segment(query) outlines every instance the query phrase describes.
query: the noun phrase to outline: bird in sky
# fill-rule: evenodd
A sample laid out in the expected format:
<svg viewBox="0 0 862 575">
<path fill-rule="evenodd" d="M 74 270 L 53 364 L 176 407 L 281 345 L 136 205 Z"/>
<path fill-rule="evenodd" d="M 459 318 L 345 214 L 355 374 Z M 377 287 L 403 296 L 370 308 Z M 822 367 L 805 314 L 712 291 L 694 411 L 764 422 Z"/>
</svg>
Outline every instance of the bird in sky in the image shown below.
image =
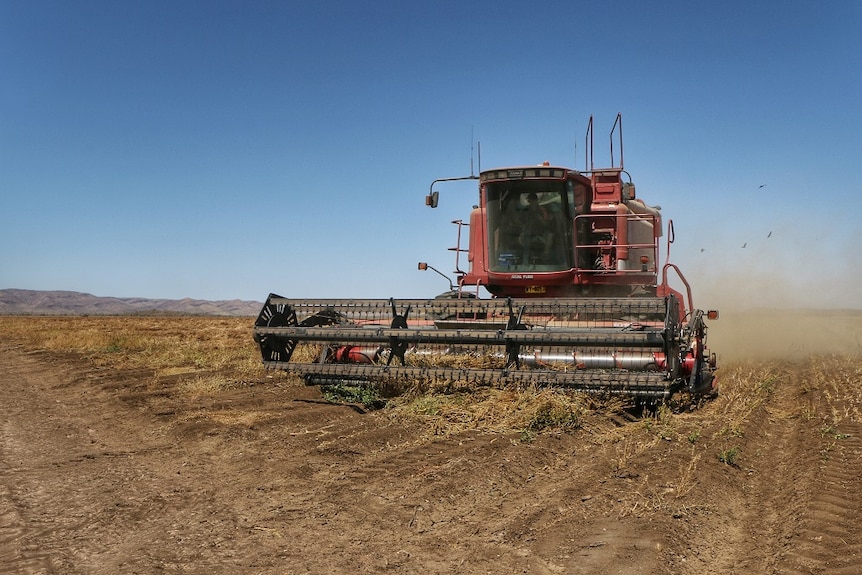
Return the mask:
<svg viewBox="0 0 862 575">
<path fill-rule="evenodd" d="M 768 234 L 767 238 L 770 238 L 772 236 L 772 232 L 771 230 Z"/>
<path fill-rule="evenodd" d="M 745 248 L 746 248 L 747 244 L 747 242 L 746 242 L 740 247 Z"/>
</svg>

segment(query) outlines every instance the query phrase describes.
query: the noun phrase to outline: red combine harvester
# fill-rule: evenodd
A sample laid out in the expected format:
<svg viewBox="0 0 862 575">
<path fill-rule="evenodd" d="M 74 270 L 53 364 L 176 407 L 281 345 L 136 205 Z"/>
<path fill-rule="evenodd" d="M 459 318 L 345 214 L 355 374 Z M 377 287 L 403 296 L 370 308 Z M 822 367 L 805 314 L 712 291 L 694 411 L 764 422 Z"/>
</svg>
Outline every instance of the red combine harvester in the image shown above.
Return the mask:
<svg viewBox="0 0 862 575">
<path fill-rule="evenodd" d="M 601 394 L 620 394 L 647 401 L 661 401 L 682 390 L 700 396 L 716 393 L 715 358 L 706 348 L 706 318 L 717 319 L 717 312 L 694 309 L 689 283 L 674 264 L 659 265 L 659 239 L 662 234 L 661 210 L 638 199 L 627 172 L 623 168 L 621 118 L 619 114 L 611 131 L 611 167 L 599 169 L 592 168 L 592 117 L 587 129 L 587 164 L 590 170 L 579 171 L 547 164 L 484 170 L 477 176 L 439 179 L 433 182 L 425 204 L 437 208 L 439 193 L 433 187 L 442 181 L 479 180 L 479 201 L 467 223 L 457 219 L 458 244 L 455 248 L 457 284 L 447 293 L 430 300 L 299 300 L 269 294 L 253 330 L 266 366 L 302 375 L 308 384 L 367 383 L 419 380 L 466 381 L 490 385 L 548 385 Z M 685 285 L 686 296 L 668 286 L 669 272 Z M 619 166 L 615 165 L 612 148 L 617 134 L 620 150 Z M 463 228 L 468 228 L 469 248 L 460 247 Z M 460 257 L 467 253 L 468 271 L 460 270 Z M 668 251 L 673 239 L 673 225 L 668 223 Z M 480 298 L 480 286 L 493 296 Z M 418 269 L 439 271 L 421 262 Z M 296 353 L 303 345 L 312 351 Z"/>
</svg>

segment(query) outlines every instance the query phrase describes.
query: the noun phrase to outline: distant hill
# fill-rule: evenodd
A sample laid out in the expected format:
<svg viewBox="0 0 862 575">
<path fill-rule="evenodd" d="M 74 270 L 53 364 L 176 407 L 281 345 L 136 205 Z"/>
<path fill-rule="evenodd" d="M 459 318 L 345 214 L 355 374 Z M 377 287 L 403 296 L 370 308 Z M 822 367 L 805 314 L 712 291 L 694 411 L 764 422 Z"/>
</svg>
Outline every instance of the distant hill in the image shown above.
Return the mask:
<svg viewBox="0 0 862 575">
<path fill-rule="evenodd" d="M 0 289 L 0 315 L 32 314 L 45 315 L 117 315 L 150 314 L 211 315 L 216 316 L 257 316 L 263 304 L 255 301 L 233 300 L 210 301 L 185 298 L 180 300 L 133 298 L 100 297 L 85 293 L 66 291 L 46 291 L 15 289 Z"/>
</svg>

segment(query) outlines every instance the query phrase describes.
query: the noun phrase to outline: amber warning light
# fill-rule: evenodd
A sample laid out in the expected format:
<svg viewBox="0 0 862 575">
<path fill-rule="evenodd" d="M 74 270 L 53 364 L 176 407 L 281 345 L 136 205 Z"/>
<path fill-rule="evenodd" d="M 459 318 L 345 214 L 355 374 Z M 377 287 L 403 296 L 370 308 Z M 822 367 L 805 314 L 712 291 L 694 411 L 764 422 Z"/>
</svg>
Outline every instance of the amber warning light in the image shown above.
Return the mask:
<svg viewBox="0 0 862 575">
<path fill-rule="evenodd" d="M 649 257 L 645 255 L 641 256 L 640 260 L 641 264 L 641 271 L 645 272 L 648 271 L 648 267 Z"/>
</svg>

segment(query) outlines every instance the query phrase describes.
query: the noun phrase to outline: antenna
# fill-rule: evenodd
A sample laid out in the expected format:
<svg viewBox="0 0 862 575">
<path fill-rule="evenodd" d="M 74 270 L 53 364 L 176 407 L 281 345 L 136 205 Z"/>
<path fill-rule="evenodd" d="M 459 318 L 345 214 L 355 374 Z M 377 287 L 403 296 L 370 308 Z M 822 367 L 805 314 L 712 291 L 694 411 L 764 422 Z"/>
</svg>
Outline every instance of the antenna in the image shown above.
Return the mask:
<svg viewBox="0 0 862 575">
<path fill-rule="evenodd" d="M 576 171 L 577 169 L 577 140 L 575 137 L 574 144 L 574 163 L 573 167 Z M 575 124 L 574 129 L 577 134 L 577 121 L 575 121 Z"/>
<path fill-rule="evenodd" d="M 471 168 L 470 175 L 472 176 L 474 175 L 473 162 L 473 148 L 474 138 L 473 127 L 471 124 L 471 141 L 470 170 Z"/>
</svg>

